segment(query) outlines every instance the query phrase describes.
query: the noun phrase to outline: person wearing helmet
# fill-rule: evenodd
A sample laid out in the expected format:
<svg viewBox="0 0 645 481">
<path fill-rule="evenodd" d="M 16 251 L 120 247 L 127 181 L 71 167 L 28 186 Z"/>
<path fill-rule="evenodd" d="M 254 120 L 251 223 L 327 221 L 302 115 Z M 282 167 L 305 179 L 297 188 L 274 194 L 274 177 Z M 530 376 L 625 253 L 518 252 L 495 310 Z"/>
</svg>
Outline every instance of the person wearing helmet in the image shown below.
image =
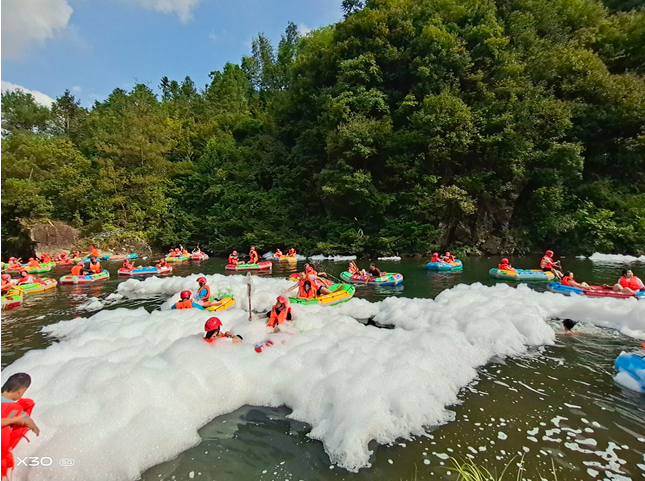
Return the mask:
<svg viewBox="0 0 645 481">
<path fill-rule="evenodd" d="M 12 268 L 18 268 L 22 267 L 21 262 L 21 258 L 10 257 L 12 258 L 9 259 L 9 267 Z"/>
<path fill-rule="evenodd" d="M 251 247 L 250 249 L 249 256 L 249 264 L 257 264 L 259 261 L 259 257 L 257 251 L 255 247 Z"/>
<path fill-rule="evenodd" d="M 231 265 L 237 265 L 239 261 L 238 254 L 239 253 L 235 250 L 233 250 L 233 252 L 229 255 L 228 259 L 228 263 Z"/>
<path fill-rule="evenodd" d="M 11 287 L 13 287 L 12 283 L 10 282 L 11 278 L 11 274 L 2 274 L 1 279 L 1 290 L 3 294 L 7 292 Z"/>
<path fill-rule="evenodd" d="M 280 249 L 278 248 L 277 247 L 274 255 L 274 257 L 278 258 L 281 258 L 283 255 Z"/>
<path fill-rule="evenodd" d="M 502 258 L 500 264 L 498 265 L 498 269 L 500 270 L 511 271 L 515 271 L 515 268 L 513 267 L 512 266 L 507 258 Z"/>
<path fill-rule="evenodd" d="M 195 296 L 195 301 L 201 304 L 202 306 L 207 307 L 211 305 L 211 293 L 210 286 L 207 285 L 207 279 L 204 277 L 200 277 L 196 280 L 199 285 L 199 288 Z"/>
<path fill-rule="evenodd" d="M 71 275 L 75 276 L 79 276 L 83 275 L 92 274 L 92 271 L 89 270 L 85 268 L 85 264 L 81 261 L 82 262 L 78 262 L 75 266 L 71 268 Z"/>
<path fill-rule="evenodd" d="M 266 316 L 269 320 L 266 327 L 273 328 L 276 332 L 280 329 L 277 327 L 287 321 L 292 321 L 292 316 L 290 304 L 288 297 L 280 295 L 276 299 L 276 304 L 272 307 L 271 311 L 267 312 Z"/>
<path fill-rule="evenodd" d="M 430 260 L 431 263 L 438 263 L 442 262 L 441 258 L 437 252 L 434 252 Z"/>
<path fill-rule="evenodd" d="M 102 272 L 102 268 L 100 263 L 96 257 L 97 256 L 91 256 L 90 259 L 89 266 L 89 270 L 92 271 L 92 274 L 98 274 Z"/>
<path fill-rule="evenodd" d="M 18 280 L 17 285 L 19 285 L 37 283 L 41 282 L 41 280 L 33 275 L 29 274 L 24 270 L 20 272 L 20 279 Z"/>
<path fill-rule="evenodd" d="M 180 293 L 180 300 L 173 305 L 171 309 L 191 309 L 193 308 L 203 310 L 204 308 L 203 306 L 190 299 L 192 294 L 190 290 L 185 290 Z"/>
<path fill-rule="evenodd" d="M 162 258 L 156 265 L 157 269 L 163 269 L 169 267 L 168 263 L 165 258 Z"/>
<path fill-rule="evenodd" d="M 99 252 L 98 251 L 94 246 L 91 246 L 89 247 L 90 251 L 90 257 L 97 257 L 99 256 Z"/>
<path fill-rule="evenodd" d="M 444 262 L 449 263 L 455 262 L 455 258 L 454 257 L 451 253 L 447 251 L 441 258 Z"/>
<path fill-rule="evenodd" d="M 27 265 L 28 268 L 36 268 L 40 267 L 40 264 L 35 258 L 31 257 L 28 262 Z"/>
<path fill-rule="evenodd" d="M 51 256 L 47 253 L 43 253 L 41 256 L 41 262 L 44 263 L 48 263 L 52 261 L 52 260 Z"/>
<path fill-rule="evenodd" d="M 132 270 L 136 267 L 135 266 L 134 264 L 130 262 L 130 260 L 126 258 L 123 262 L 122 267 L 124 269 L 128 270 Z"/>
<path fill-rule="evenodd" d="M 293 248 L 289 248 L 288 253 L 287 255 L 293 257 L 297 255 L 297 253 L 296 249 L 292 247 Z"/>
<path fill-rule="evenodd" d="M 560 261 L 553 261 L 554 252 L 551 250 L 547 250 L 540 263 L 540 268 L 545 272 L 552 272 L 558 279 L 562 279 L 562 272 L 558 269 L 560 266 Z"/>
<path fill-rule="evenodd" d="M 211 343 L 219 339 L 228 339 L 234 343 L 238 343 L 242 341 L 242 336 L 238 335 L 233 335 L 229 330 L 221 334 L 221 329 L 222 323 L 220 319 L 216 317 L 210 317 L 206 322 L 204 327 L 205 333 L 204 337 L 204 341 Z"/>
</svg>

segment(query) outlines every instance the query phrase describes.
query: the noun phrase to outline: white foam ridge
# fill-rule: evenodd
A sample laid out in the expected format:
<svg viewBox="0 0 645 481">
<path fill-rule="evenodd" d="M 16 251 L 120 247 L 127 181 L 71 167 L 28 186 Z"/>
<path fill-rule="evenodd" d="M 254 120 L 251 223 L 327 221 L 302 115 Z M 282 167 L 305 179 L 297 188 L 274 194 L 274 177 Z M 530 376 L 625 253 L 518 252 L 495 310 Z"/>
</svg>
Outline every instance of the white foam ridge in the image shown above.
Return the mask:
<svg viewBox="0 0 645 481">
<path fill-rule="evenodd" d="M 589 261 L 590 260 L 597 263 L 605 263 L 620 264 L 640 262 L 645 262 L 645 255 L 637 256 L 614 254 L 609 254 L 595 253 L 589 257 Z"/>
<path fill-rule="evenodd" d="M 594 318 L 610 327 L 643 335 L 644 303 L 630 300 L 573 298 L 500 284 L 490 288 L 480 284 L 456 286 L 433 299 L 388 298 L 375 304 L 358 298 L 337 306 L 294 306 L 295 328 L 290 333 L 268 334 L 263 321 L 249 322 L 245 299 L 245 276 L 206 276 L 214 289 L 229 288 L 239 297 L 236 308 L 218 314 L 224 328 L 245 337 L 241 344 L 207 344 L 201 340 L 203 324 L 213 314 L 196 310 L 158 310 L 148 313 L 144 308 L 103 310 L 88 318 L 78 318 L 43 327 L 43 331 L 59 341 L 44 349 L 30 351 L 2 372 L 3 381 L 14 372 L 30 372 L 34 383 L 27 394 L 38 402 L 34 411 L 42 436 L 20 446 L 20 455 L 76 459 L 74 469 L 61 467 L 17 468 L 14 480 L 135 480 L 149 467 L 171 459 L 201 441 L 197 430 L 217 416 L 232 412 L 244 405 L 287 406 L 293 411 L 289 417 L 312 425 L 310 436 L 322 442 L 332 464 L 354 471 L 370 466 L 370 440 L 384 445 L 425 433 L 425 427 L 448 423 L 455 417 L 449 407 L 458 403 L 458 392 L 477 378 L 477 369 L 494 358 L 523 355 L 530 346 L 554 344 L 555 332 L 544 320 L 553 315 Z M 131 279 L 119 285 L 118 294 L 128 297 L 173 296 L 182 289 L 195 289 L 197 275 L 169 278 Z M 290 281 L 254 277 L 253 309 L 267 310 Z M 371 317 L 395 328 L 381 329 L 355 321 Z M 271 337 L 275 344 L 259 354 L 254 351 L 255 344 Z"/>
<path fill-rule="evenodd" d="M 316 261 L 321 261 L 325 260 L 333 262 L 342 262 L 354 260 L 358 258 L 354 255 L 350 255 L 342 256 L 344 255 L 326 256 L 321 254 L 317 255 L 309 256 L 309 260 Z"/>
<path fill-rule="evenodd" d="M 385 261 L 400 261 L 401 259 L 401 257 L 397 256 L 392 256 L 388 257 L 378 257 L 378 260 Z"/>
</svg>

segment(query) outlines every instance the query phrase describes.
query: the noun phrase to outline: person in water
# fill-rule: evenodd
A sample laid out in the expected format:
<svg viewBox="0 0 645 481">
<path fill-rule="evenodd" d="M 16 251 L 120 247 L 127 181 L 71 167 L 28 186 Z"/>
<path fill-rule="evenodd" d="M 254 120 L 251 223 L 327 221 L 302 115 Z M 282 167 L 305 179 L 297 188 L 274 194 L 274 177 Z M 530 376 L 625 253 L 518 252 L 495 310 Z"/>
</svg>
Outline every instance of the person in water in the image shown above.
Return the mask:
<svg viewBox="0 0 645 481">
<path fill-rule="evenodd" d="M 228 262 L 231 265 L 237 265 L 239 261 L 238 253 L 235 249 L 230 255 L 229 253 Z"/>
<path fill-rule="evenodd" d="M 188 290 L 185 290 L 180 293 L 180 301 L 176 302 L 170 309 L 194 309 L 192 308 L 203 310 L 204 308 L 202 305 L 192 300 L 191 301 L 191 297 L 192 293 Z"/>
<path fill-rule="evenodd" d="M 221 333 L 221 329 L 222 323 L 220 319 L 216 317 L 210 317 L 206 322 L 204 327 L 205 333 L 204 337 L 204 341 L 211 343 L 219 339 L 230 339 L 233 343 L 237 343 L 241 342 L 243 338 L 239 335 L 235 335 L 228 331 Z"/>
<path fill-rule="evenodd" d="M 1 389 L 1 418 L 2 440 L 1 454 L 2 470 L 1 475 L 3 480 L 7 479 L 8 471 L 14 467 L 15 463 L 12 451 L 23 437 L 31 430 L 39 437 L 40 432 L 39 428 L 31 417 L 32 411 L 35 405 L 34 401 L 23 397 L 31 383 L 31 377 L 26 373 L 15 373 L 8 378 Z"/>
<path fill-rule="evenodd" d="M 554 252 L 551 250 L 547 250 L 540 263 L 540 268 L 545 272 L 551 272 L 559 279 L 563 278 L 563 273 L 558 269 L 561 268 L 560 261 L 553 261 Z"/>
<path fill-rule="evenodd" d="M 20 272 L 20 278 L 17 283 L 17 285 L 19 285 L 37 283 L 41 282 L 41 280 L 31 274 L 29 274 L 24 270 Z"/>
<path fill-rule="evenodd" d="M 590 290 L 592 290 L 591 286 L 585 282 L 578 282 L 574 280 L 574 272 L 568 272 L 560 281 L 562 285 L 573 287 Z"/>
<path fill-rule="evenodd" d="M 205 307 L 211 306 L 211 291 L 210 286 L 207 285 L 207 279 L 204 277 L 199 277 L 197 280 L 199 287 L 197 292 L 195 296 L 195 301 Z"/>
<path fill-rule="evenodd" d="M 280 295 L 276 299 L 276 304 L 272 307 L 271 311 L 267 312 L 266 316 L 269 320 L 266 327 L 273 328 L 275 332 L 279 331 L 279 326 L 287 321 L 292 321 L 292 314 L 289 299 L 285 296 Z"/>
<path fill-rule="evenodd" d="M 623 274 L 616 284 L 612 287 L 614 291 L 622 293 L 635 294 L 639 293 L 640 291 L 645 290 L 645 286 L 640 278 L 636 277 L 631 270 L 625 269 L 622 274 Z"/>
<path fill-rule="evenodd" d="M 511 271 L 515 271 L 515 268 L 513 267 L 512 266 L 507 258 L 502 258 L 498 267 L 499 270 Z"/>
<path fill-rule="evenodd" d="M 575 334 L 577 333 L 573 332 L 573 328 L 577 325 L 578 322 L 574 321 L 571 319 L 564 319 L 563 318 L 562 323 L 564 330 L 564 334 Z"/>
<path fill-rule="evenodd" d="M 259 257 L 257 251 L 255 247 L 251 247 L 250 249 L 249 256 L 249 264 L 257 264 L 259 261 Z"/>
</svg>

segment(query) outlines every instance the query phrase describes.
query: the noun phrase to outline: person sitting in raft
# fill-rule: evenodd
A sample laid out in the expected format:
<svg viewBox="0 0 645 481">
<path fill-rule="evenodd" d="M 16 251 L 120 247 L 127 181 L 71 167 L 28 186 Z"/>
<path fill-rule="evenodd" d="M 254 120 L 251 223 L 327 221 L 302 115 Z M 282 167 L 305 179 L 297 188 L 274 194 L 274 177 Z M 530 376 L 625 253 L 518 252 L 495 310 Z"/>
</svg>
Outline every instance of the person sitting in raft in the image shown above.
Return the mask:
<svg viewBox="0 0 645 481">
<path fill-rule="evenodd" d="M 135 266 L 134 264 L 130 262 L 130 260 L 126 258 L 123 262 L 122 267 L 123 269 L 132 270 L 136 267 Z"/>
<path fill-rule="evenodd" d="M 14 285 L 10 282 L 11 278 L 11 274 L 2 274 L 1 279 L 1 291 L 3 295 L 10 290 L 13 286 Z"/>
<path fill-rule="evenodd" d="M 187 249 L 183 248 L 183 247 L 182 245 L 181 255 L 187 255 L 189 254 Z"/>
<path fill-rule="evenodd" d="M 364 270 L 359 270 L 359 269 L 354 261 L 350 261 L 348 265 L 348 271 L 353 275 L 363 275 L 363 276 L 367 275 L 366 271 Z"/>
<path fill-rule="evenodd" d="M 540 263 L 540 268 L 545 272 L 552 272 L 558 279 L 562 279 L 562 272 L 558 269 L 560 266 L 560 261 L 553 262 L 553 258 L 554 252 L 551 250 L 547 250 Z"/>
<path fill-rule="evenodd" d="M 197 280 L 199 287 L 197 292 L 195 296 L 195 301 L 201 304 L 202 306 L 207 307 L 211 305 L 210 297 L 211 299 L 211 293 L 210 286 L 207 285 L 207 279 L 204 277 L 199 277 Z"/>
<path fill-rule="evenodd" d="M 19 258 L 11 257 L 9 260 L 9 267 L 12 268 L 18 268 L 22 267 L 21 260 L 21 258 Z"/>
<path fill-rule="evenodd" d="M 296 250 L 293 248 L 289 248 L 288 253 L 287 255 L 290 256 L 296 256 L 297 254 Z"/>
<path fill-rule="evenodd" d="M 588 283 L 584 282 L 580 282 L 580 283 L 574 280 L 574 276 L 573 272 L 568 272 L 560 281 L 562 285 L 573 287 L 585 289 L 591 289 L 591 288 Z"/>
<path fill-rule="evenodd" d="M 279 258 L 283 256 L 283 255 L 280 249 L 278 248 L 277 247 L 274 255 L 274 257 L 275 257 Z"/>
<path fill-rule="evenodd" d="M 331 291 L 327 288 L 325 284 L 325 280 L 321 278 L 317 275 L 312 272 L 305 274 L 306 279 L 310 281 L 312 286 L 314 289 L 317 297 L 327 294 L 331 294 Z"/>
<path fill-rule="evenodd" d="M 383 275 L 381 271 L 374 265 L 376 264 L 371 263 L 369 269 L 368 268 L 368 273 L 373 277 L 380 277 Z"/>
<path fill-rule="evenodd" d="M 437 252 L 434 252 L 430 260 L 431 263 L 440 263 L 442 262 L 441 258 Z"/>
<path fill-rule="evenodd" d="M 90 253 L 90 257 L 97 257 L 99 256 L 99 252 L 98 251 L 94 246 L 90 246 L 89 248 L 90 250 L 89 255 Z"/>
<path fill-rule="evenodd" d="M 27 265 L 28 268 L 36 268 L 40 267 L 40 264 L 35 258 L 31 257 L 33 258 L 29 258 Z"/>
<path fill-rule="evenodd" d="M 205 342 L 212 343 L 219 339 L 230 339 L 234 343 L 238 343 L 242 341 L 242 336 L 238 335 L 234 335 L 229 331 L 222 333 L 220 332 L 222 324 L 221 320 L 216 317 L 210 317 L 206 322 L 204 328 L 206 332 L 203 338 Z"/>
<path fill-rule="evenodd" d="M 235 249 L 228 257 L 228 263 L 232 265 L 237 265 L 239 261 L 238 254 L 238 253 Z"/>
<path fill-rule="evenodd" d="M 515 268 L 513 267 L 512 266 L 507 258 L 502 258 L 500 264 L 498 265 L 498 269 L 500 270 L 511 271 L 515 272 Z"/>
<path fill-rule="evenodd" d="M 196 247 L 196 248 L 192 250 L 192 254 L 194 255 L 198 255 L 202 253 L 202 252 L 199 246 Z"/>
<path fill-rule="evenodd" d="M 325 273 L 327 272 L 319 272 L 314 269 L 309 263 L 306 263 L 304 267 L 305 267 L 305 274 L 312 274 L 319 277 L 328 275 Z"/>
<path fill-rule="evenodd" d="M 169 265 L 165 258 L 162 258 L 156 265 L 157 269 L 161 269 L 169 267 Z"/>
<path fill-rule="evenodd" d="M 622 276 L 619 280 L 617 284 L 612 287 L 614 291 L 622 293 L 635 294 L 645 289 L 645 285 L 643 284 L 642 280 L 635 276 L 631 270 L 625 269 Z"/>
<path fill-rule="evenodd" d="M 307 279 L 306 274 L 300 274 L 299 278 L 297 283 L 288 289 L 284 290 L 285 293 L 293 290 L 298 288 L 298 293 L 297 297 L 303 299 L 314 299 L 316 296 L 316 290 L 312 286 L 311 280 Z"/>
<path fill-rule="evenodd" d="M 2 470 L 1 474 L 3 480 L 7 479 L 8 471 L 14 467 L 15 463 L 12 451 L 20 441 L 31 430 L 39 437 L 40 431 L 34 420 L 30 417 L 35 404 L 33 400 L 23 397 L 31 382 L 31 377 L 26 373 L 15 373 L 8 378 L 1 388 L 1 418 L 2 440 L 1 456 Z"/>
<path fill-rule="evenodd" d="M 180 301 L 176 302 L 170 309 L 190 309 L 194 308 L 203 310 L 205 308 L 198 303 L 190 299 L 191 295 L 192 295 L 191 291 L 185 290 L 180 293 Z"/>
<path fill-rule="evenodd" d="M 48 263 L 52 261 L 52 259 L 50 255 L 46 253 L 43 253 L 41 256 L 41 262 L 44 263 Z"/>
<path fill-rule="evenodd" d="M 19 285 L 37 283 L 41 282 L 41 279 L 38 278 L 30 274 L 29 274 L 24 270 L 20 272 L 20 278 L 17 283 L 17 285 Z"/>
<path fill-rule="evenodd" d="M 89 270 L 94 274 L 98 274 L 102 272 L 102 268 L 100 263 L 96 257 L 97 256 L 91 256 L 90 259 L 89 266 Z"/>
<path fill-rule="evenodd" d="M 455 258 L 451 253 L 447 251 L 441 258 L 444 261 L 442 262 L 451 263 L 455 262 Z"/>
<path fill-rule="evenodd" d="M 257 264 L 259 261 L 259 257 L 257 251 L 255 247 L 251 247 L 250 249 L 249 256 L 249 264 Z"/>
<path fill-rule="evenodd" d="M 85 264 L 81 261 L 82 262 L 78 262 L 75 266 L 71 268 L 71 275 L 74 276 L 89 275 L 93 274 L 93 272 L 85 268 Z"/>
</svg>

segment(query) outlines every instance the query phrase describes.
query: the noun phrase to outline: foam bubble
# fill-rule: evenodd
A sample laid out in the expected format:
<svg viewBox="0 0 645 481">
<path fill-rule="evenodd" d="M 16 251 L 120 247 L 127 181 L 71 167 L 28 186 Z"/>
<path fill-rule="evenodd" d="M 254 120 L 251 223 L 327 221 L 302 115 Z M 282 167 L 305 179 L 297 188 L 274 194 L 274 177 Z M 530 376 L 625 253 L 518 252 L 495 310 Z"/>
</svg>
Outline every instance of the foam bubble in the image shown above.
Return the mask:
<svg viewBox="0 0 645 481">
<path fill-rule="evenodd" d="M 629 255 L 611 254 L 594 253 L 593 255 L 589 257 L 589 260 L 599 263 L 611 263 L 618 264 L 638 262 L 645 262 L 645 254 L 637 257 Z"/>
<path fill-rule="evenodd" d="M 355 260 L 358 258 L 354 255 L 346 256 L 337 255 L 335 256 L 316 255 L 312 256 L 309 256 L 309 260 L 314 261 L 321 261 L 325 260 L 335 262 L 341 262 Z"/>
<path fill-rule="evenodd" d="M 401 259 L 401 257 L 397 256 L 392 256 L 388 257 L 378 257 L 378 260 L 385 261 L 400 261 Z"/>
</svg>

